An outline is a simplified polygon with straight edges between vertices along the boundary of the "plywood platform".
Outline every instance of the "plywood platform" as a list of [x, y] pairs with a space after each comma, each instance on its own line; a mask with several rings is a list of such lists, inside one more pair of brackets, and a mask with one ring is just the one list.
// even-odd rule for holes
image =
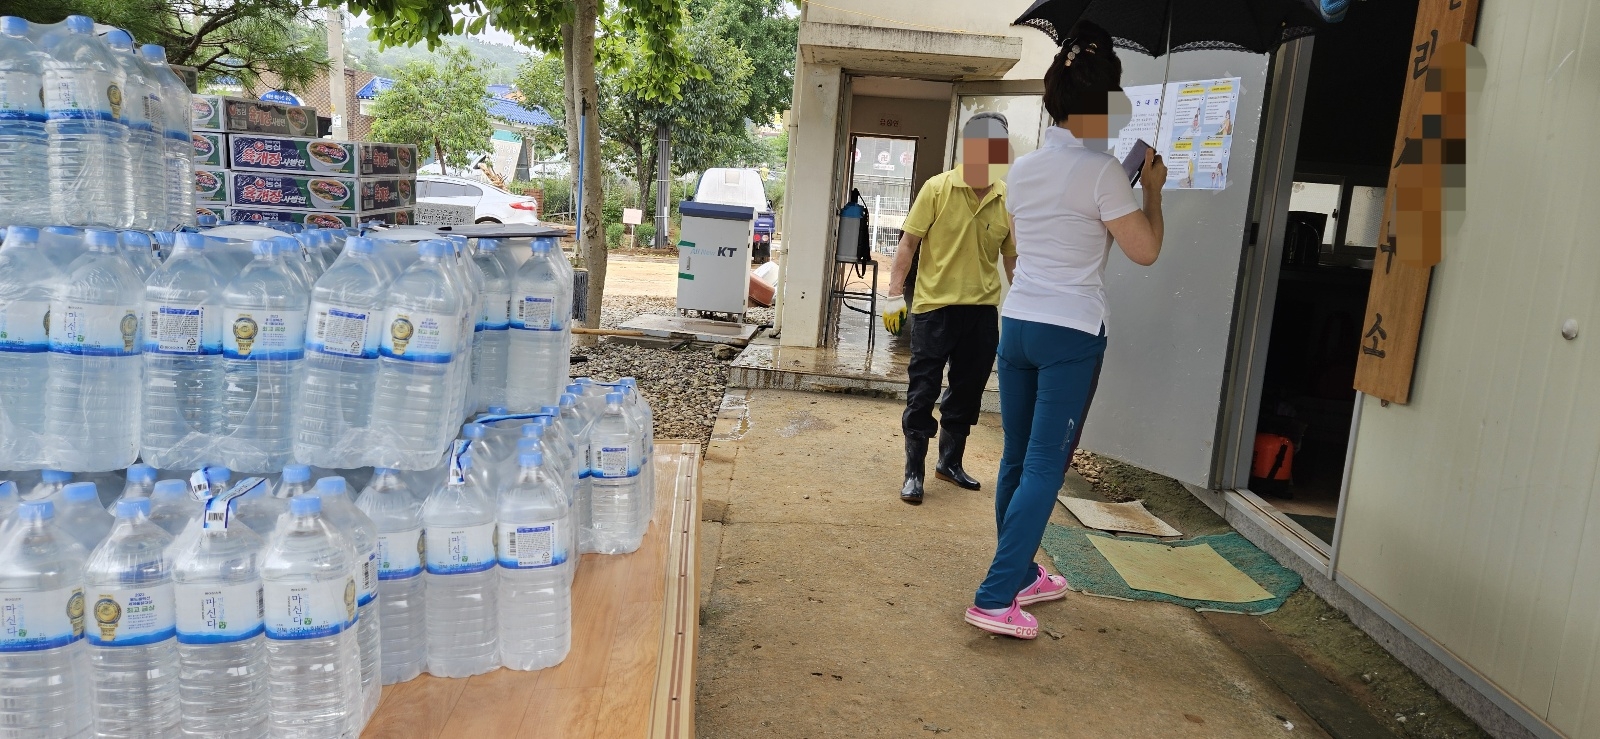
[[441, 679], [425, 675], [410, 682], [386, 687], [378, 710], [362, 736], [371, 739], [505, 739], [693, 738], [694, 651], [698, 621], [695, 546], [699, 514], [699, 444], [657, 441], [656, 504], [653, 521], [638, 552], [621, 556], [583, 555], [573, 587], [574, 629], [571, 653], [560, 666], [536, 672], [501, 670], [467, 679]]

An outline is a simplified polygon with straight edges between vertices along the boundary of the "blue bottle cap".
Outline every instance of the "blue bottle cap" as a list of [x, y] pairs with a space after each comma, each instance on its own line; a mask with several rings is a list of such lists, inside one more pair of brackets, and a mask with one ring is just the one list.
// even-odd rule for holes
[[66, 483], [71, 481], [73, 473], [65, 471], [50, 469], [46, 469], [41, 472], [42, 480], [47, 483]]
[[182, 497], [187, 496], [188, 492], [188, 487], [185, 481], [177, 479], [169, 479], [156, 482], [151, 493], [151, 498]]
[[322, 502], [320, 497], [311, 495], [293, 497], [290, 501], [290, 512], [295, 515], [308, 515], [320, 513], [322, 506]]
[[66, 226], [49, 226], [44, 229], [44, 232], [56, 235], [75, 237], [81, 236], [82, 231], [74, 227]]
[[547, 424], [547, 420], [542, 418], [536, 418], [520, 427], [520, 433], [522, 438], [537, 438], [542, 435]]
[[208, 483], [215, 484], [227, 483], [231, 476], [231, 472], [228, 468], [220, 466], [207, 466], [205, 469], [205, 476]]
[[622, 393], [612, 392], [606, 394], [605, 398], [608, 405], [612, 404], [616, 404], [620, 405], [625, 399]]
[[85, 234], [86, 243], [90, 246], [107, 249], [115, 249], [118, 244], [118, 236], [116, 232], [96, 229], [86, 229]]
[[92, 34], [94, 27], [94, 21], [90, 17], [82, 15], [70, 15], [64, 20], [69, 31], [73, 33], [86, 34]]
[[124, 246], [130, 248], [140, 248], [148, 250], [151, 245], [151, 240], [148, 234], [140, 231], [134, 231], [130, 230], [122, 232], [121, 239]]
[[139, 463], [129, 467], [126, 472], [126, 477], [129, 481], [145, 483], [146, 482], [153, 482], [157, 476], [157, 470], [149, 465]]
[[375, 475], [389, 475], [398, 474], [398, 470], [394, 468], [380, 467], [375, 467], [373, 471]]
[[309, 466], [305, 465], [294, 464], [285, 466], [282, 471], [281, 480], [286, 483], [297, 483], [309, 481], [311, 476], [311, 470]]
[[28, 22], [22, 18], [14, 16], [4, 16], [0, 18], [0, 33], [10, 36], [18, 37], [27, 35], [29, 26]]
[[483, 425], [478, 423], [468, 423], [463, 425], [462, 435], [468, 439], [483, 439], [485, 434], [485, 429]]
[[499, 239], [480, 238], [477, 243], [477, 247], [480, 252], [493, 252], [498, 250], [501, 245]]
[[274, 240], [256, 240], [251, 242], [251, 246], [252, 254], [256, 256], [271, 256], [277, 253], [277, 246]]
[[119, 28], [114, 28], [105, 35], [105, 40], [110, 47], [118, 51], [131, 51], [133, 44], [133, 38], [127, 31]]
[[21, 503], [18, 508], [18, 514], [21, 519], [26, 521], [37, 520], [48, 520], [54, 518], [54, 504], [50, 501], [32, 501]]
[[11, 226], [6, 230], [4, 241], [6, 245], [16, 245], [36, 243], [39, 237], [39, 232], [37, 228], [22, 226]]
[[157, 65], [164, 65], [167, 63], [165, 50], [162, 46], [155, 44], [144, 44], [139, 49], [139, 54], [146, 62]]
[[5, 481], [0, 481], [0, 498], [9, 499], [14, 499], [18, 497], [17, 485], [13, 481], [7, 480]]
[[576, 398], [581, 396], [583, 392], [582, 385], [575, 383], [571, 383], [565, 388], [565, 392], [574, 396], [576, 402]]
[[536, 238], [532, 241], [531, 250], [534, 254], [547, 254], [551, 249], [551, 244], [549, 240], [541, 238]]
[[331, 476], [320, 478], [316, 483], [312, 491], [318, 495], [342, 495], [347, 493], [347, 484], [345, 479], [340, 476]]
[[[353, 252], [364, 254], [369, 254], [373, 252], [374, 248], [374, 243], [372, 239], [364, 237], [352, 237], [346, 240], [345, 249]], [[331, 233], [327, 238], [331, 238]]]
[[559, 400], [560, 408], [564, 409], [575, 406], [577, 400], [577, 396], [569, 391], [561, 395]]
[[143, 515], [148, 517], [150, 510], [150, 499], [123, 499], [118, 501], [116, 505], [114, 515], [120, 519], [132, 518]]
[[449, 243], [438, 240], [422, 241], [418, 245], [418, 254], [423, 257], [442, 258], [453, 251]]
[[219, 224], [217, 217], [213, 215], [200, 215], [196, 217], [198, 225], [204, 227], [215, 226]]
[[542, 414], [553, 417], [559, 415], [560, 410], [559, 406], [544, 406], [540, 409]]
[[199, 249], [204, 249], [207, 241], [206, 237], [198, 233], [188, 232], [181, 232], [176, 235], [175, 246], [180, 248], [201, 250]]
[[543, 453], [535, 451], [520, 453], [518, 457], [519, 463], [522, 467], [535, 467], [542, 466], [543, 462]]
[[76, 502], [98, 500], [97, 486], [92, 482], [75, 482], [65, 486], [62, 491], [62, 495], [65, 500]]

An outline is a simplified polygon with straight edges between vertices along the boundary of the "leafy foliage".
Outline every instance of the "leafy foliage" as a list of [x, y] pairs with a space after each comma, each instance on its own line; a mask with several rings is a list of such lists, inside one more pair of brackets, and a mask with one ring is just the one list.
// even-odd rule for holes
[[[369, 29], [360, 26], [348, 29], [345, 40], [345, 49], [354, 66], [380, 76], [393, 78], [407, 62], [429, 59], [432, 55], [424, 46], [393, 47], [383, 48], [369, 38]], [[514, 47], [486, 42], [470, 36], [452, 36], [441, 39], [445, 44], [463, 46], [470, 52], [483, 70], [489, 84], [508, 84], [514, 82], [519, 70], [529, 59], [529, 55], [523, 50]]]
[[749, 78], [749, 98], [740, 116], [759, 124], [769, 124], [790, 107], [799, 20], [789, 14], [790, 0], [692, 0], [690, 12], [695, 19], [702, 19], [707, 31], [738, 46], [750, 60], [752, 72]]
[[392, 88], [379, 95], [373, 106], [373, 136], [380, 141], [416, 144], [422, 152], [433, 152], [451, 166], [463, 167], [469, 164], [469, 154], [489, 149], [493, 130], [483, 96], [486, 82], [482, 71], [465, 47], [448, 47], [431, 62], [413, 61], [401, 69]]
[[541, 106], [555, 121], [557, 125], [537, 128], [533, 134], [536, 151], [541, 158], [565, 152], [566, 143], [565, 114], [563, 95], [563, 84], [564, 72], [562, 59], [558, 53], [548, 53], [527, 60], [518, 71], [514, 84], [527, 104]]
[[31, 22], [54, 23], [72, 14], [88, 15], [96, 21], [128, 30], [138, 43], [153, 43], [165, 47], [169, 63], [197, 67], [202, 85], [222, 76], [232, 76], [252, 87], [263, 73], [273, 72], [288, 89], [303, 90], [328, 66], [326, 36], [319, 11], [309, 10], [298, 0], [241, 0], [226, 3], [213, 0], [16, 0], [21, 6], [14, 11], [8, 6], [5, 14], [19, 14]]

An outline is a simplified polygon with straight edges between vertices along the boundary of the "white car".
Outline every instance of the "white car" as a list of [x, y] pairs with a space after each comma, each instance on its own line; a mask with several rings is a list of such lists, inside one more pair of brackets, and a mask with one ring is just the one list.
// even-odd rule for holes
[[539, 223], [536, 199], [513, 194], [482, 181], [462, 177], [420, 174], [417, 177], [417, 200], [422, 203], [469, 206], [475, 208], [474, 223], [502, 223], [532, 225]]

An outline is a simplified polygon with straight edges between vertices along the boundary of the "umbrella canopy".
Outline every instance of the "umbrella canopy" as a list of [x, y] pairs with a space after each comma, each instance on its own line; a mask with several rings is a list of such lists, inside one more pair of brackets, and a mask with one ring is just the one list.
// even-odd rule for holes
[[1012, 24], [1031, 26], [1049, 35], [1059, 46], [1079, 20], [1089, 20], [1101, 26], [1112, 36], [1118, 46], [1155, 57], [1170, 52], [1205, 49], [1246, 51], [1256, 53], [1270, 52], [1286, 41], [1312, 34], [1318, 19], [1300, 0], [1038, 0]]

